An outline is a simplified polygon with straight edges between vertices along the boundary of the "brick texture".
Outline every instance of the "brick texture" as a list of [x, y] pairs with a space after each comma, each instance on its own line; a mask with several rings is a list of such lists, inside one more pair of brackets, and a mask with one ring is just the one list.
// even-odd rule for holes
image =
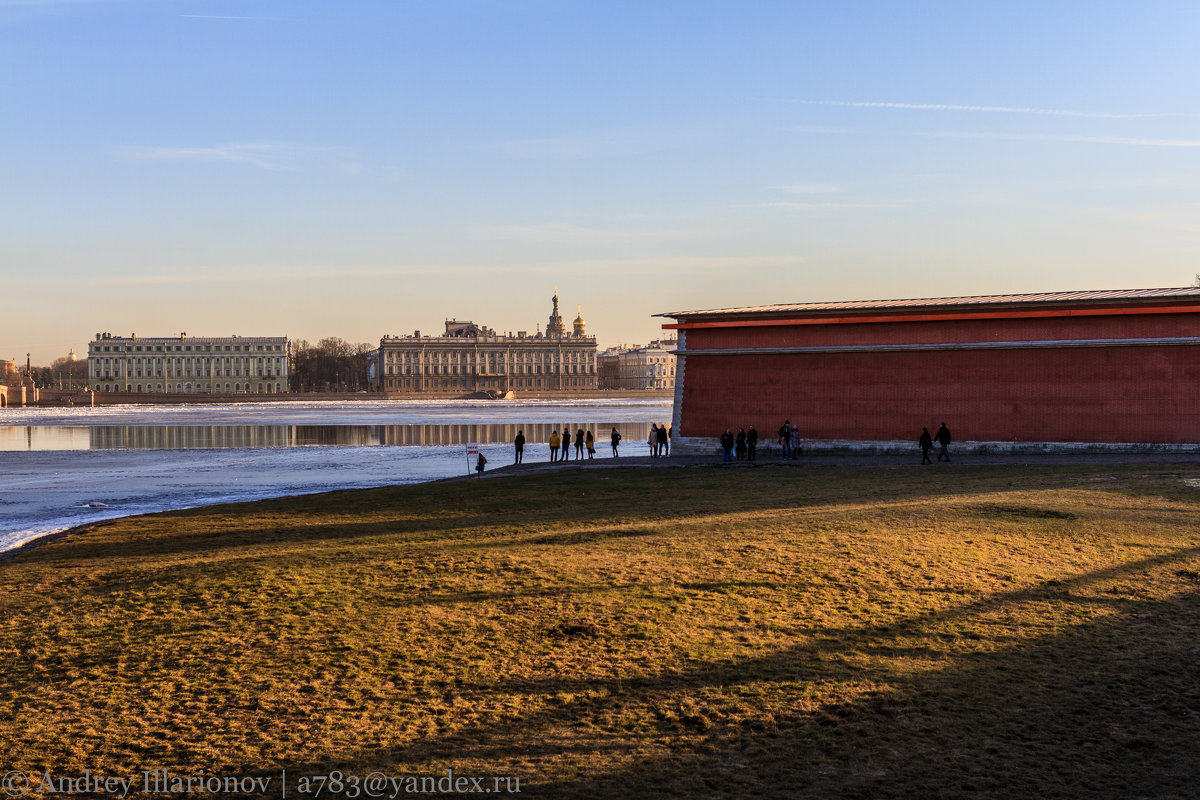
[[[1200, 346], [1176, 345], [841, 353], [781, 353], [687, 356], [686, 381], [679, 389], [677, 434], [687, 437], [716, 437], [727, 427], [754, 425], [769, 439], [785, 418], [795, 422], [806, 439], [916, 440], [923, 426], [934, 432], [943, 419], [959, 441], [1200, 443]], [[1077, 317], [1022, 320], [978, 320], [689, 330], [687, 350], [836, 345], [1183, 337], [1200, 335], [1200, 313], [1119, 317]]]

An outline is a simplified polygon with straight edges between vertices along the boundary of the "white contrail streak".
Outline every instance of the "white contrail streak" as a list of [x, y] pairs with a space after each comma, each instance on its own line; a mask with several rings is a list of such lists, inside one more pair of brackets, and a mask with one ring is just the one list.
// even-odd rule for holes
[[912, 110], [953, 111], [1023, 114], [1114, 119], [1134, 119], [1161, 116], [1157, 114], [1141, 114], [1106, 112], [1079, 111], [1075, 110], [998, 106], [946, 104], [926, 104], [870, 101], [800, 100], [802, 104], [850, 107]]

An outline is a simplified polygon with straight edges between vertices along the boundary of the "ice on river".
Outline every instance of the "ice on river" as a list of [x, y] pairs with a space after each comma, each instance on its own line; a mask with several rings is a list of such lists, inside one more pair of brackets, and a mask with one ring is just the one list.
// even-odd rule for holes
[[[370, 440], [375, 446], [339, 446], [229, 447], [205, 449], [41, 449], [0, 451], [0, 553], [40, 537], [87, 523], [124, 516], [205, 505], [341, 489], [412, 483], [467, 473], [470, 467], [462, 444], [388, 444], [387, 438]], [[488, 428], [506, 432], [509, 426], [578, 426], [595, 422], [629, 423], [636, 431], [670, 418], [669, 401], [649, 401], [511, 402], [499, 403], [282, 403], [192, 406], [119, 406], [78, 409], [7, 409], [0, 412], [0, 433], [7, 429], [70, 428], [232, 426], [422, 426], [471, 432]], [[479, 443], [492, 468], [512, 462], [512, 446], [507, 441]], [[531, 436], [525, 457], [532, 461], [548, 459], [548, 445]], [[597, 431], [597, 457], [608, 457], [607, 429]], [[637, 436], [626, 438], [629, 446], [637, 445]]]
[[89, 426], [138, 425], [197, 426], [220, 425], [380, 425], [514, 423], [599, 418], [653, 422], [669, 419], [670, 401], [661, 399], [638, 400], [622, 399], [588, 401], [537, 400], [480, 401], [474, 400], [432, 402], [422, 401], [292, 402], [173, 405], [120, 405], [74, 408], [10, 408], [0, 410], [0, 426]]

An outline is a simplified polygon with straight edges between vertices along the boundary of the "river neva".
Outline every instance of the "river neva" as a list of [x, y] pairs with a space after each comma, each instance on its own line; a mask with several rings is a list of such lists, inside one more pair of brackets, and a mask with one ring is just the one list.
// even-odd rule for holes
[[623, 436], [622, 453], [644, 456], [649, 425], [670, 420], [670, 400], [447, 402], [260, 403], [184, 406], [119, 406], [71, 409], [6, 409], [0, 412], [0, 551], [85, 523], [151, 512], [339, 489], [413, 483], [468, 473], [465, 444], [477, 442], [492, 468], [512, 463], [512, 440], [519, 429], [527, 436], [526, 460], [545, 461], [549, 459], [548, 437], [551, 430], [592, 430], [597, 440], [597, 458], [610, 458], [609, 431], [615, 426]]

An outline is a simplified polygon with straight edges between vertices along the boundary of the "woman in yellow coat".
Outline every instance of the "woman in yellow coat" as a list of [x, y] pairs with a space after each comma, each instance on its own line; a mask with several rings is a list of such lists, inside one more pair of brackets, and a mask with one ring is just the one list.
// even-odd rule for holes
[[561, 439], [559, 434], [556, 430], [551, 432], [549, 439], [549, 443], [551, 455], [550, 461], [553, 463], [557, 460], [559, 448], [561, 443]]

